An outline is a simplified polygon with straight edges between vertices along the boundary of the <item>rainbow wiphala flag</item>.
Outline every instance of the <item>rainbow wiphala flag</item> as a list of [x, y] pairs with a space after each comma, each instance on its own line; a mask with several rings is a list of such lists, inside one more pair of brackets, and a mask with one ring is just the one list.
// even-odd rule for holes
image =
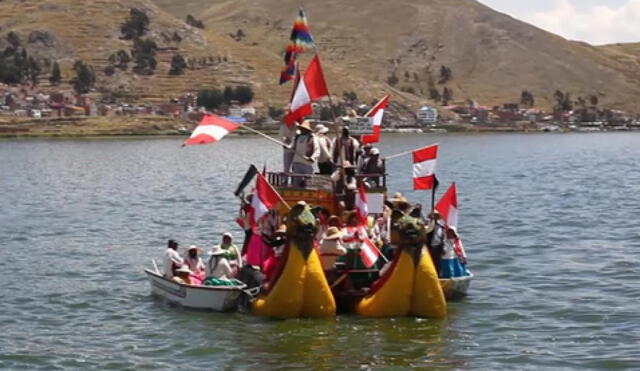
[[285, 66], [281, 72], [280, 85], [292, 79], [295, 75], [296, 64], [295, 61], [298, 54], [315, 47], [304, 11], [301, 7], [299, 13], [292, 30], [289, 43], [284, 57]]

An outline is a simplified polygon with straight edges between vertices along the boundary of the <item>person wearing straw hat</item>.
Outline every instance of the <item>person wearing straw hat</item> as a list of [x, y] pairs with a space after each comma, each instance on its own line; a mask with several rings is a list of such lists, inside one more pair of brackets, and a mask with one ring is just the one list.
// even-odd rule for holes
[[321, 263], [323, 270], [327, 271], [333, 269], [336, 261], [338, 257], [346, 255], [347, 251], [343, 245], [341, 240], [342, 234], [340, 230], [336, 227], [329, 227], [323, 236], [322, 242], [319, 249]]
[[203, 261], [200, 257], [201, 249], [195, 245], [191, 245], [187, 250], [186, 255], [184, 259], [184, 264], [192, 271], [192, 275], [196, 282], [194, 283], [198, 284], [201, 283], [204, 279], [206, 275], [205, 269], [206, 269], [205, 265]]
[[[306, 120], [299, 126], [300, 133], [294, 138], [292, 146], [294, 153], [292, 168], [293, 173], [302, 175], [313, 174], [314, 170], [314, 166], [320, 154], [320, 149], [312, 130], [310, 121]], [[299, 187], [304, 184], [304, 177], [296, 177], [293, 182], [295, 186]]]
[[218, 245], [214, 246], [210, 252], [210, 257], [208, 263], [208, 272], [207, 277], [212, 277], [218, 279], [228, 279], [233, 277], [234, 273], [225, 255], [225, 251], [221, 248], [222, 247]]
[[184, 263], [183, 259], [177, 251], [179, 246], [175, 240], [171, 239], [168, 242], [163, 264], [164, 266], [164, 276], [169, 279], [173, 278], [175, 270], [183, 265]]
[[175, 272], [175, 276], [172, 277], [172, 281], [182, 284], [192, 285], [193, 283], [191, 278], [192, 272], [187, 265], [183, 265], [182, 266], [176, 269]]
[[439, 278], [447, 278], [468, 276], [469, 274], [466, 268], [466, 255], [460, 239], [457, 230], [454, 226], [448, 226], [446, 233], [446, 238], [444, 241], [444, 246], [439, 264]]
[[332, 161], [331, 150], [333, 143], [332, 139], [327, 135], [329, 128], [322, 124], [317, 124], [315, 127], [315, 131], [317, 142], [319, 147], [318, 168], [320, 175], [331, 175], [333, 172], [333, 165]]

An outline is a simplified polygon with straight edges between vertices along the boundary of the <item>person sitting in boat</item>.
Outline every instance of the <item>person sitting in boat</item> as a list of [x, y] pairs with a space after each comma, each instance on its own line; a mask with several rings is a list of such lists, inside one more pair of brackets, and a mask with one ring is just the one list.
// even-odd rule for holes
[[319, 149], [318, 166], [319, 174], [324, 175], [332, 175], [334, 168], [332, 161], [331, 149], [333, 144], [333, 140], [326, 134], [330, 131], [326, 126], [318, 123], [315, 127], [315, 132]]
[[191, 276], [193, 273], [189, 268], [187, 265], [183, 265], [181, 266], [175, 270], [175, 276], [172, 277], [172, 281], [182, 284], [192, 285], [193, 283]]
[[338, 257], [346, 255], [347, 251], [343, 245], [341, 240], [342, 234], [340, 230], [336, 227], [329, 227], [323, 236], [319, 251], [322, 267], [325, 272], [333, 269]]
[[455, 227], [449, 226], [446, 231], [446, 237], [444, 240], [444, 246], [439, 265], [439, 278], [448, 278], [468, 276], [469, 274], [466, 268], [466, 254], [459, 236]]
[[222, 240], [219, 246], [225, 252], [225, 256], [233, 269], [238, 270], [242, 265], [242, 260], [240, 251], [237, 246], [233, 242], [233, 235], [229, 232], [225, 232], [222, 236]]
[[328, 209], [324, 207], [318, 206], [311, 209], [312, 213], [316, 218], [317, 223], [318, 227], [318, 231], [316, 235], [316, 239], [320, 244], [322, 241], [322, 239], [329, 226], [328, 227], [328, 222], [331, 215]]
[[173, 278], [175, 270], [182, 266], [184, 263], [183, 259], [177, 251], [178, 249], [178, 243], [172, 239], [168, 241], [168, 245], [167, 249], [165, 253], [164, 263], [164, 276], [169, 279]]
[[199, 256], [201, 249], [194, 245], [192, 245], [187, 249], [187, 254], [184, 259], [184, 264], [189, 267], [192, 273], [192, 280], [193, 284], [201, 284], [206, 276], [206, 269], [205, 265], [203, 261]]
[[210, 253], [210, 257], [208, 263], [207, 278], [213, 278], [218, 279], [227, 280], [235, 276], [235, 273], [225, 255], [225, 251], [218, 245], [213, 248]]
[[427, 237], [427, 246], [435, 267], [439, 272], [441, 256], [443, 256], [444, 242], [446, 238], [444, 224], [438, 210], [434, 210], [430, 213], [427, 227], [426, 225]]
[[[314, 166], [320, 154], [320, 148], [312, 131], [311, 124], [307, 119], [299, 127], [300, 132], [294, 139], [292, 146], [294, 156], [292, 166], [292, 172], [297, 175], [309, 175], [314, 173]], [[293, 185], [297, 187], [303, 187], [305, 183], [304, 177], [297, 176], [293, 180]]]

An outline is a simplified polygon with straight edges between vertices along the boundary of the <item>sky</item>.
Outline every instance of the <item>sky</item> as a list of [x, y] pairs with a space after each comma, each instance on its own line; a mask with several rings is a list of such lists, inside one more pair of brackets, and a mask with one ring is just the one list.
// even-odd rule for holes
[[543, 29], [572, 40], [585, 41], [596, 45], [612, 43], [633, 42], [640, 42], [640, 0], [478, 0], [483, 4]]

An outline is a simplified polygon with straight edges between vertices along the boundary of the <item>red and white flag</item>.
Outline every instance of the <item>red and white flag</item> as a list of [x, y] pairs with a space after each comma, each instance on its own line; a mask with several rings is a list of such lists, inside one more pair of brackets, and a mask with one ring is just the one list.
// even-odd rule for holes
[[311, 102], [318, 99], [329, 95], [328, 89], [326, 84], [321, 66], [317, 55], [315, 55], [306, 70], [303, 76], [299, 81], [292, 99], [288, 114], [283, 118], [286, 125], [291, 126], [297, 121], [302, 121], [304, 117], [313, 114]]
[[251, 203], [252, 213], [251, 223], [254, 225], [266, 214], [271, 210], [275, 208], [280, 201], [280, 198], [278, 194], [268, 182], [262, 174], [257, 173], [256, 190], [252, 197]]
[[436, 162], [438, 149], [438, 145], [436, 144], [413, 152], [413, 176], [414, 190], [426, 190], [433, 189], [436, 183], [435, 176]]
[[368, 220], [367, 219], [369, 214], [367, 201], [365, 188], [363, 183], [360, 183], [358, 194], [356, 195], [355, 202], [355, 208], [357, 212], [360, 223], [366, 225]]
[[389, 98], [390, 100], [390, 95], [388, 95], [383, 98], [371, 109], [367, 115], [367, 117], [372, 117], [373, 125], [373, 133], [368, 135], [363, 135], [361, 139], [362, 144], [369, 144], [378, 143], [380, 140], [381, 125], [385, 110], [388, 104]]
[[362, 243], [360, 249], [360, 255], [364, 264], [368, 268], [370, 268], [376, 263], [380, 256], [380, 252], [374, 244], [369, 238], [365, 238]]
[[456, 185], [457, 184], [453, 183], [439, 201], [435, 207], [436, 210], [440, 212], [441, 215], [447, 226], [457, 227], [458, 221], [458, 205], [457, 198]]
[[231, 132], [237, 129], [240, 125], [238, 124], [215, 115], [208, 114], [204, 116], [199, 124], [192, 133], [189, 139], [187, 139], [181, 146], [201, 144], [215, 143]]

